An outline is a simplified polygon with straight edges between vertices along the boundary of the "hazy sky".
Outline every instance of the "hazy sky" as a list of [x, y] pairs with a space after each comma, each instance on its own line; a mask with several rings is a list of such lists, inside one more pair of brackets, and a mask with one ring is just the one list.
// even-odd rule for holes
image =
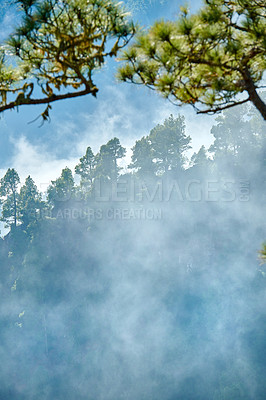
[[[30, 174], [38, 185], [39, 189], [46, 187], [50, 180], [58, 177], [65, 166], [72, 168], [76, 165], [79, 158], [85, 154], [87, 146], [91, 146], [96, 153], [100, 146], [116, 135], [123, 145], [130, 149], [136, 140], [145, 135], [158, 123], [160, 123], [172, 113], [175, 117], [179, 112], [186, 117], [187, 132], [193, 139], [192, 145], [194, 149], [198, 149], [203, 143], [208, 146], [211, 142], [210, 128], [214, 122], [214, 118], [209, 116], [197, 116], [193, 109], [189, 107], [177, 107], [145, 88], [117, 82], [115, 78], [116, 69], [118, 64], [115, 60], [107, 64], [95, 77], [95, 81], [99, 88], [97, 99], [87, 96], [82, 98], [53, 103], [51, 114], [51, 123], [45, 123], [43, 127], [39, 128], [41, 120], [28, 124], [44, 110], [43, 106], [25, 106], [18, 112], [14, 110], [5, 112], [0, 118], [0, 173], [2, 177], [8, 167], [15, 168], [18, 172], [22, 181]], [[147, 26], [155, 20], [162, 17], [174, 19], [183, 1], [163, 0], [126, 0], [126, 4], [131, 9], [133, 18], [143, 26]], [[0, 36], [2, 40], [15, 21], [14, 16], [15, 7], [5, 6], [2, 10], [1, 17]], [[202, 3], [198, 1], [191, 4], [191, 9], [195, 10]], [[2, 0], [2, 6], [9, 2]], [[130, 152], [126, 159], [130, 160]]]

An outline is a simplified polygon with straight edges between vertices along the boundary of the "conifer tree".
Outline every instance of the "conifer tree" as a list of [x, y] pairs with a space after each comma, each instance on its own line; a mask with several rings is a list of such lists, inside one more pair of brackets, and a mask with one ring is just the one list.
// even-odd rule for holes
[[132, 161], [130, 165], [129, 164], [129, 169], [135, 169], [138, 176], [143, 177], [151, 176], [155, 174], [156, 170], [154, 159], [153, 152], [150, 141], [148, 136], [142, 138], [136, 141], [132, 149], [132, 155], [131, 159]]
[[170, 170], [181, 170], [184, 166], [184, 162], [187, 160], [184, 154], [190, 147], [191, 138], [185, 134], [185, 121], [184, 117], [180, 115], [175, 119], [172, 114], [162, 124], [159, 124], [151, 130], [149, 137], [157, 170], [157, 174], [162, 174], [166, 173]]
[[136, 41], [124, 54], [122, 58], [126, 63], [119, 71], [118, 75], [120, 80], [144, 85], [157, 91], [178, 105], [190, 104], [200, 113], [215, 113], [227, 108], [250, 101], [259, 111], [262, 117], [266, 120], [266, 105], [259, 93], [258, 89], [263, 86], [262, 80], [266, 65], [266, 43], [265, 39], [266, 21], [265, 2], [261, 0], [204, 0], [205, 4], [197, 14], [191, 15], [186, 7], [182, 7], [180, 17], [175, 21], [157, 21], [147, 32], [143, 31], [139, 34]]
[[93, 78], [94, 72], [101, 68], [109, 57], [117, 56], [119, 50], [127, 45], [135, 32], [135, 27], [128, 19], [127, 14], [119, 4], [111, 0], [20, 0], [16, 2], [21, 6], [22, 17], [15, 32], [11, 33], [6, 44], [0, 47], [0, 112], [25, 105], [38, 104], [47, 104], [46, 108], [42, 114], [43, 121], [49, 119], [50, 104], [55, 101], [82, 96], [89, 94], [96, 96], [98, 89]]
[[210, 160], [208, 158], [206, 149], [204, 145], [202, 145], [198, 152], [194, 152], [191, 158], [191, 163], [193, 167], [206, 167]]
[[74, 179], [71, 170], [67, 167], [61, 171], [61, 176], [51, 183], [47, 191], [48, 195], [48, 202], [53, 205], [59, 207], [59, 208], [64, 207], [64, 204], [69, 201], [74, 199], [75, 190], [74, 183]]
[[37, 189], [37, 187], [32, 179], [29, 175], [25, 180], [25, 184], [21, 187], [19, 195], [19, 212], [20, 218], [22, 222], [26, 227], [37, 220], [38, 216], [38, 212], [42, 207], [43, 204], [41, 200], [41, 196]]
[[2, 213], [1, 220], [6, 222], [7, 226], [17, 225], [18, 213], [18, 187], [20, 180], [18, 173], [13, 169], [9, 168], [6, 173], [4, 177], [0, 180], [0, 195], [2, 199]]
[[92, 147], [88, 147], [84, 156], [80, 158], [79, 162], [80, 163], [75, 166], [75, 173], [81, 176], [81, 187], [87, 188], [91, 188], [93, 181], [95, 173], [95, 166], [96, 162], [95, 157], [91, 148]]
[[191, 138], [185, 134], [185, 121], [184, 117], [180, 115], [175, 119], [171, 113], [170, 117], [164, 120], [163, 124], [158, 124], [151, 130], [149, 135], [137, 141], [132, 149], [132, 162], [129, 166], [130, 169], [136, 169], [138, 175], [142, 177], [156, 175], [162, 176], [171, 170], [181, 170], [184, 166], [186, 160], [185, 153], [190, 147]]
[[115, 137], [107, 142], [107, 144], [101, 146], [100, 151], [96, 157], [97, 166], [96, 164], [96, 176], [101, 177], [107, 180], [114, 182], [117, 180], [121, 167], [118, 166], [118, 160], [123, 158], [126, 153], [126, 149], [120, 144], [120, 140]]

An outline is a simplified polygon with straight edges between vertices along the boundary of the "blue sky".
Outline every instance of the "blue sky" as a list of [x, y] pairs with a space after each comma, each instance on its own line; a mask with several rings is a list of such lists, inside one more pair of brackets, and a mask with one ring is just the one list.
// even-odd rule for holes
[[[196, 150], [203, 144], [209, 145], [212, 140], [210, 129], [214, 122], [214, 117], [206, 116], [198, 116], [191, 107], [176, 107], [153, 92], [145, 88], [123, 83], [118, 83], [115, 78], [115, 74], [118, 63], [111, 61], [94, 77], [99, 89], [97, 99], [90, 96], [56, 103], [52, 104], [51, 123], [46, 123], [39, 129], [40, 120], [34, 123], [28, 124], [43, 111], [43, 107], [35, 106], [25, 106], [18, 112], [14, 110], [6, 112], [0, 118], [0, 178], [9, 167], [17, 170], [23, 183], [26, 176], [31, 175], [41, 190], [45, 190], [50, 181], [58, 177], [62, 169], [67, 166], [73, 169], [79, 158], [85, 154], [86, 148], [90, 145], [96, 153], [100, 146], [115, 136], [119, 138], [122, 145], [130, 149], [136, 140], [145, 135], [158, 123], [163, 122], [171, 113], [176, 116], [180, 113], [186, 116], [187, 133], [193, 138], [193, 149]], [[162, 0], [129, 0], [125, 1], [132, 12], [133, 18], [144, 26], [150, 25], [155, 19], [162, 18], [173, 19], [178, 15], [179, 7], [184, 1]], [[14, 7], [4, 7], [1, 17], [0, 34], [0, 41], [4, 38], [8, 29], [14, 25]], [[202, 3], [198, 1], [191, 4], [191, 9], [195, 10]], [[130, 152], [129, 150], [125, 163], [130, 161]], [[1, 5], [9, 2], [2, 0]]]

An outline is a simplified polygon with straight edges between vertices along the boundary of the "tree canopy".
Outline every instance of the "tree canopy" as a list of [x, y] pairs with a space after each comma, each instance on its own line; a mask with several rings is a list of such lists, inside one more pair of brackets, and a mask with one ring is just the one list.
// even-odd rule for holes
[[125, 46], [135, 33], [135, 27], [128, 19], [127, 13], [122, 9], [121, 5], [111, 0], [22, 0], [17, 2], [21, 7], [22, 18], [16, 30], [9, 37], [5, 44], [0, 47], [0, 112], [23, 105], [38, 104], [48, 104], [42, 115], [44, 120], [49, 118], [50, 103], [59, 100], [91, 94], [95, 97], [98, 89], [93, 79], [93, 73], [104, 65], [106, 58], [116, 56], [119, 50]]
[[[266, 120], [266, 105], [258, 89], [263, 88], [263, 75], [266, 64], [265, 51], [266, 47], [265, 36], [266, 21], [265, 6], [263, 0], [205, 0], [205, 4], [197, 14], [191, 15], [186, 7], [182, 7], [180, 17], [175, 21], [158, 21], [147, 31], [140, 32], [135, 42], [129, 49], [124, 51], [122, 58], [127, 63], [119, 69], [118, 76], [120, 80], [141, 84], [156, 90], [178, 105], [190, 104], [200, 113], [215, 113], [227, 108], [251, 101]], [[21, 8], [22, 19], [17, 28], [0, 48], [0, 113], [9, 109], [18, 108], [22, 105], [39, 104], [47, 104], [42, 116], [43, 120], [49, 119], [50, 104], [54, 101], [91, 94], [95, 96], [99, 89], [94, 81], [94, 72], [102, 67], [108, 57], [117, 56], [119, 51], [125, 47], [136, 33], [136, 27], [129, 19], [121, 5], [112, 0], [16, 0]]]
[[63, 202], [65, 202], [71, 199], [74, 192], [74, 181], [73, 176], [71, 170], [67, 167], [62, 170], [61, 176], [54, 181], [51, 182], [51, 184], [48, 189], [48, 201], [54, 204], [59, 204]]
[[0, 198], [4, 198], [3, 205], [1, 220], [7, 223], [7, 225], [12, 225], [13, 222], [16, 227], [18, 212], [17, 214], [18, 192], [17, 192], [20, 179], [18, 174], [13, 168], [11, 169], [9, 168], [6, 173], [4, 177], [0, 180]]
[[121, 146], [119, 139], [115, 137], [107, 142], [107, 144], [101, 146], [99, 153], [96, 156], [96, 163], [95, 176], [99, 178], [101, 177], [110, 181], [114, 182], [118, 179], [119, 170], [121, 170], [117, 163], [119, 159], [121, 159], [125, 156], [126, 150], [125, 148]]
[[134, 44], [124, 51], [122, 59], [126, 62], [119, 70], [118, 76], [120, 80], [143, 85], [155, 90], [178, 105], [190, 104], [200, 113], [215, 113], [227, 108], [251, 101], [266, 120], [266, 105], [259, 94], [258, 89], [263, 87], [262, 80], [266, 65], [266, 44], [265, 37], [266, 22], [265, 3], [261, 0], [205, 0], [205, 4], [197, 14], [191, 15], [186, 7], [182, 7], [180, 17], [175, 21], [158, 21], [147, 31], [143, 31], [138, 35]]
[[191, 140], [190, 136], [186, 136], [185, 131], [185, 126], [184, 117], [179, 115], [176, 119], [171, 114], [170, 117], [164, 120], [163, 124], [158, 124], [151, 130], [149, 135], [137, 141], [132, 149], [132, 162], [129, 166], [129, 168], [137, 170], [139, 176], [146, 176], [150, 174], [154, 174], [161, 176], [168, 173], [169, 170], [181, 170], [184, 166], [186, 159], [184, 153], [191, 148], [190, 144]]
[[34, 223], [37, 218], [38, 212], [42, 207], [43, 203], [41, 199], [41, 195], [38, 191], [37, 187], [32, 179], [29, 175], [25, 180], [25, 184], [20, 189], [18, 205], [19, 211], [19, 217], [23, 225], [27, 227], [32, 223]]
[[80, 175], [82, 183], [86, 182], [90, 182], [90, 184], [92, 183], [94, 175], [95, 159], [95, 157], [91, 148], [92, 147], [88, 147], [84, 156], [79, 159], [80, 163], [75, 166], [75, 170], [76, 174]]

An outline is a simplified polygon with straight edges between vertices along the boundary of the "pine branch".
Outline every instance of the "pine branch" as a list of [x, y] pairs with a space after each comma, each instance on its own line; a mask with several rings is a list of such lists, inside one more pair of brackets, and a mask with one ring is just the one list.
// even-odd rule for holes
[[250, 102], [250, 98], [248, 98], [246, 99], [238, 102], [234, 102], [225, 106], [213, 108], [207, 109], [205, 110], [201, 110], [197, 111], [197, 114], [214, 114], [218, 112], [222, 111], [226, 109], [234, 107], [234, 106], [243, 104], [248, 102], [249, 100]]
[[0, 107], [0, 113], [7, 110], [13, 109], [19, 105], [19, 106], [26, 105], [32, 105], [49, 104], [56, 101], [73, 98], [83, 96], [88, 94], [92, 94], [95, 98], [98, 91], [98, 87], [94, 87], [92, 88], [87, 88], [84, 90], [76, 92], [57, 95], [53, 94], [52, 96], [44, 98], [37, 99], [29, 98], [25, 98], [20, 100], [19, 104], [18, 105], [16, 101], [11, 102], [8, 104], [1, 106]]

